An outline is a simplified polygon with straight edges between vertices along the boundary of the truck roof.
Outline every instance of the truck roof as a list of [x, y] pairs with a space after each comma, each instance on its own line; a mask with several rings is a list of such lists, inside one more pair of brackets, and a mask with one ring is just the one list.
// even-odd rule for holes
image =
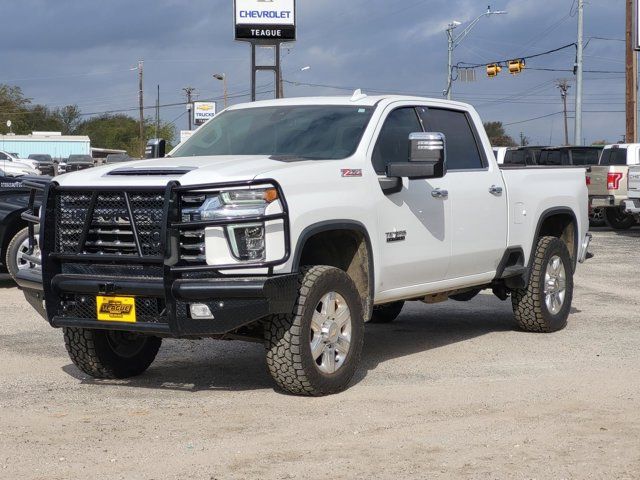
[[257, 102], [238, 104], [229, 107], [230, 110], [238, 108], [257, 107], [280, 106], [311, 105], [342, 105], [347, 106], [351, 105], [370, 106], [374, 106], [383, 101], [414, 101], [435, 103], [463, 109], [468, 109], [472, 107], [469, 104], [437, 98], [432, 98], [416, 96], [396, 95], [380, 95], [370, 96], [356, 92], [353, 96], [328, 96], [306, 97], [297, 97], [281, 99], [256, 101]]

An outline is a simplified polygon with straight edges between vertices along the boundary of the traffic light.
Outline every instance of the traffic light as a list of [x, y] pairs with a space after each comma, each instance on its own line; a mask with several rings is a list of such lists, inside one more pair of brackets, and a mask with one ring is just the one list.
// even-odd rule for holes
[[500, 72], [502, 69], [500, 65], [496, 64], [491, 64], [486, 66], [487, 76], [492, 78], [497, 76]]
[[512, 60], [508, 62], [508, 66], [510, 74], [515, 75], [521, 73], [521, 72], [525, 67], [525, 60], [523, 59], [518, 59], [516, 60]]

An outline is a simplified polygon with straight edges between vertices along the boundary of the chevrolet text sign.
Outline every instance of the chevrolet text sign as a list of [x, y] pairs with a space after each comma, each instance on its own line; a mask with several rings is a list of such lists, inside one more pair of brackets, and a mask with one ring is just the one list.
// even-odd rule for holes
[[291, 41], [296, 39], [295, 8], [295, 0], [235, 0], [235, 31], [237, 40], [247, 40], [262, 41], [269, 43], [276, 41]]

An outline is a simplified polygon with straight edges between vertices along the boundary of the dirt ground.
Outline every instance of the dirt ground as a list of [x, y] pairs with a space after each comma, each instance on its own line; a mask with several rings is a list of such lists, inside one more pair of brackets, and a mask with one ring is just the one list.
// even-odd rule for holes
[[325, 398], [298, 398], [275, 391], [265, 367], [262, 345], [237, 342], [165, 341], [156, 362], [144, 376], [129, 381], [95, 381], [72, 366], [63, 345], [62, 334], [37, 317], [8, 279], [0, 284], [0, 479], [347, 479], [410, 479], [457, 478], [500, 479], [640, 479], [640, 241], [640, 229], [623, 233], [597, 231], [591, 251], [597, 256], [579, 268], [576, 280], [574, 307], [567, 329], [552, 335], [528, 334], [514, 330], [510, 304], [484, 294], [468, 303], [408, 304], [396, 324], [367, 325], [363, 365], [348, 392]]

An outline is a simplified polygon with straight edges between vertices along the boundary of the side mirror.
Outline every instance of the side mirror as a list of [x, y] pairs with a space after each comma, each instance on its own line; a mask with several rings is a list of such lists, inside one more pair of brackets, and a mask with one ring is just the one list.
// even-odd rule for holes
[[446, 142], [444, 134], [435, 132], [426, 133], [420, 132], [409, 134], [409, 162], [391, 163], [387, 165], [387, 177], [406, 177], [410, 179], [424, 179], [441, 178], [445, 176], [446, 172]]
[[160, 158], [165, 158], [166, 142], [164, 139], [152, 139], [148, 141], [145, 151], [145, 158], [149, 159]]

